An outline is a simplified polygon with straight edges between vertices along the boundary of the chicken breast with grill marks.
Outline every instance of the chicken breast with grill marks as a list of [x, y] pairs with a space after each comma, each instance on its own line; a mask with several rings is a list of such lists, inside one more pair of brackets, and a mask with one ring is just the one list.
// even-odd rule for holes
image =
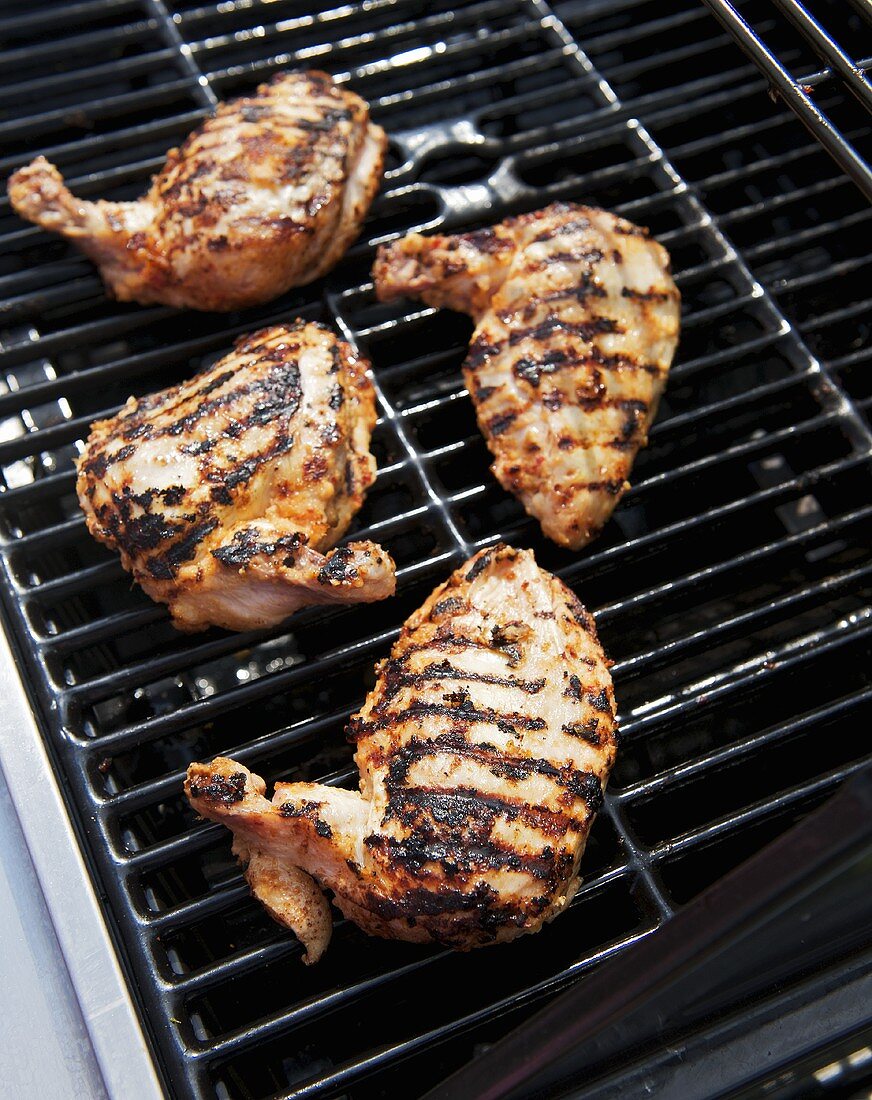
[[567, 586], [537, 566], [532, 553], [501, 546], [478, 553], [441, 586], [407, 622], [361, 711], [350, 722], [360, 774], [360, 793], [312, 783], [278, 783], [269, 802], [263, 780], [227, 757], [189, 767], [185, 790], [196, 812], [231, 828], [235, 852], [246, 865], [249, 885], [275, 918], [298, 933], [311, 963], [324, 951], [330, 934], [329, 910], [320, 888], [333, 889], [338, 909], [372, 935], [420, 942], [435, 941], [464, 950], [532, 933], [565, 909], [577, 889], [582, 852], [616, 754], [616, 725], [613, 686], [591, 617]]
[[108, 289], [117, 299], [213, 311], [237, 309], [272, 300], [291, 287], [314, 281], [333, 267], [356, 236], [380, 183], [387, 140], [383, 130], [369, 121], [368, 105], [357, 95], [337, 86], [326, 73], [310, 72], [280, 74], [249, 96], [224, 104], [169, 157], [145, 197], [135, 202], [84, 201], [69, 192], [58, 169], [41, 156], [9, 179], [9, 197], [19, 215], [74, 241], [98, 266]]
[[481, 429], [494, 456], [493, 471], [502, 486], [519, 497], [528, 512], [540, 521], [544, 534], [565, 548], [580, 549], [600, 532], [625, 490], [636, 453], [646, 442], [678, 340], [680, 296], [670, 274], [668, 253], [641, 228], [601, 210], [562, 202], [478, 232], [449, 237], [410, 236], [380, 248], [373, 272], [378, 297], [384, 301], [406, 296], [471, 314], [477, 324], [463, 370]]
[[327, 553], [346, 530], [375, 477], [375, 462], [367, 447], [376, 418], [374, 390], [367, 373], [368, 364], [327, 327], [300, 321], [292, 325], [272, 327], [240, 339], [231, 353], [187, 383], [129, 402], [116, 417], [95, 423], [78, 464], [77, 491], [91, 535], [119, 552], [123, 565], [153, 599], [168, 604], [176, 627], [193, 632], [214, 625], [235, 631], [276, 625], [303, 605], [342, 602], [372, 602], [394, 594], [394, 565], [388, 554], [371, 542], [354, 543]]

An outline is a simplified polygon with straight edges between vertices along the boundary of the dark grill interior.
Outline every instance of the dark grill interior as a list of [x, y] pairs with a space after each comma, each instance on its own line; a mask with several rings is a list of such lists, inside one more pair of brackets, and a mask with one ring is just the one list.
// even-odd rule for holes
[[[870, 615], [870, 387], [869, 208], [860, 192], [793, 116], [766, 95], [766, 81], [699, 1], [577, 0], [550, 10], [539, 2], [449, 4], [380, 0], [315, 13], [289, 0], [236, 0], [203, 6], [154, 0], [80, 0], [0, 19], [5, 48], [0, 104], [1, 174], [45, 151], [83, 195], [131, 199], [210, 105], [287, 65], [328, 68], [366, 97], [393, 140], [389, 174], [361, 240], [330, 278], [255, 311], [222, 317], [112, 304], [86, 259], [12, 215], [4, 198], [0, 218], [0, 515], [5, 606], [29, 688], [169, 1088], [178, 1096], [412, 1097], [523, 1019], [547, 996], [654, 928], [711, 882], [808, 812], [868, 759]], [[232, 754], [268, 778], [357, 782], [341, 727], [360, 703], [403, 618], [472, 550], [500, 538], [530, 547], [593, 608], [614, 668], [625, 743], [584, 861], [585, 883], [570, 911], [536, 937], [469, 956], [371, 940], [343, 921], [322, 964], [305, 969], [297, 945], [250, 900], [222, 829], [196, 823], [180, 794], [183, 769], [191, 759]], [[227, 349], [233, 334], [296, 315], [337, 322], [375, 361], [382, 416], [374, 438], [380, 476], [350, 533], [382, 542], [401, 566], [398, 599], [354, 610], [305, 612], [275, 636], [181, 635], [87, 534], [75, 500], [72, 461], [91, 420], [137, 395], [180, 380]], [[684, 301], [683, 336], [660, 416], [634, 470], [634, 485], [599, 541], [578, 557], [557, 550], [493, 480], [459, 371], [471, 325], [455, 314], [376, 304], [367, 278], [374, 243], [413, 228], [480, 226], [558, 197], [594, 202], [648, 226], [669, 249]], [[869, 116], [768, 3], [742, 3], [741, 10], [858, 148], [869, 142]], [[859, 9], [841, 4], [837, 19], [857, 58], [872, 54]]]

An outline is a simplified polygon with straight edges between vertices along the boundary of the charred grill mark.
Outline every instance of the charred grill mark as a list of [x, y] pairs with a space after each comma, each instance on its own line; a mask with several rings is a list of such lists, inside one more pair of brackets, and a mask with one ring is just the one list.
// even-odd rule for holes
[[235, 533], [230, 542], [212, 551], [212, 555], [224, 565], [236, 568], [244, 568], [255, 556], [262, 555], [271, 557], [281, 552], [284, 556], [281, 563], [287, 567], [294, 567], [296, 551], [308, 541], [303, 533], [296, 532], [288, 536], [283, 536], [273, 541], [263, 541], [258, 539], [258, 528], [249, 527]]
[[617, 222], [611, 225], [611, 230], [616, 233], [624, 236], [637, 237], [647, 239], [650, 237], [650, 231], [646, 228], [633, 225], [629, 223], [623, 223]]
[[582, 685], [578, 675], [572, 674], [568, 677], [568, 682], [563, 694], [566, 697], [581, 702], [582, 698]]
[[388, 802], [382, 825], [393, 819], [410, 828], [421, 821], [425, 814], [433, 823], [458, 828], [471, 822], [490, 819], [489, 826], [499, 817], [511, 822], [518, 820], [554, 838], [564, 838], [568, 830], [580, 830], [586, 823], [560, 810], [552, 810], [542, 806], [531, 805], [521, 800], [481, 792], [469, 787], [446, 788], [420, 787], [404, 787], [394, 790]]
[[485, 254], [492, 254], [514, 250], [514, 244], [511, 240], [497, 234], [495, 228], [491, 227], [465, 234], [459, 239], [476, 250]]
[[665, 372], [656, 364], [640, 362], [628, 356], [620, 354], [607, 355], [594, 345], [588, 353], [588, 358], [594, 362], [597, 366], [608, 371], [633, 370], [641, 371], [659, 377]]
[[[272, 445], [261, 453], [252, 456], [241, 462], [224, 477], [224, 485], [227, 490], [231, 490], [249, 481], [261, 466], [289, 451], [293, 444], [293, 437], [282, 432], [277, 435]], [[218, 471], [214, 476], [219, 478], [222, 471]]]
[[510, 412], [492, 417], [486, 424], [486, 428], [492, 436], [499, 436], [509, 429], [516, 419], [518, 414], [514, 412]]
[[587, 692], [586, 699], [594, 709], [602, 713], [611, 714], [611, 706], [607, 689], [603, 688], [599, 693], [595, 695]]
[[602, 743], [600, 733], [598, 732], [599, 722], [598, 718], [593, 718], [588, 721], [580, 723], [569, 723], [562, 726], [562, 731], [575, 738], [585, 741], [593, 746], [598, 746]]
[[395, 790], [404, 787], [413, 764], [430, 756], [446, 755], [457, 756], [476, 761], [497, 777], [517, 782], [536, 774], [548, 777], [569, 795], [581, 798], [585, 801], [591, 814], [598, 812], [602, 802], [602, 789], [598, 777], [592, 772], [578, 770], [570, 762], [559, 767], [542, 758], [513, 756], [502, 752], [493, 745], [485, 742], [470, 742], [457, 732], [447, 732], [430, 739], [412, 737], [401, 747], [394, 750], [388, 757], [390, 761], [386, 786], [389, 795]]
[[465, 579], [470, 582], [474, 581], [487, 567], [490, 563], [493, 557], [494, 551], [487, 551], [479, 556], [467, 572]]
[[236, 772], [227, 776], [217, 773], [213, 773], [205, 784], [197, 780], [190, 781], [189, 789], [192, 798], [202, 798], [214, 803], [229, 805], [242, 801], [245, 796], [246, 773]]
[[468, 836], [446, 837], [426, 829], [419, 829], [402, 839], [375, 834], [364, 837], [364, 843], [368, 848], [381, 851], [388, 862], [400, 866], [413, 873], [419, 872], [426, 864], [432, 862], [440, 865], [447, 877], [464, 876], [488, 870], [509, 870], [526, 873], [551, 884], [555, 883], [571, 869], [573, 858], [568, 852], [557, 852], [548, 845], [538, 853], [520, 853], [509, 846], [490, 839], [478, 838], [471, 840]]
[[514, 373], [518, 378], [527, 382], [534, 387], [538, 387], [541, 379], [542, 371], [542, 365], [534, 361], [527, 358], [522, 358], [514, 363], [512, 368]]
[[[389, 897], [371, 891], [366, 898], [366, 908], [387, 921], [401, 918], [436, 917], [448, 913], [467, 913], [471, 921], [481, 925], [485, 922], [487, 912], [492, 914], [492, 920], [499, 920], [498, 914], [504, 911], [501, 907], [494, 907], [499, 894], [486, 883], [480, 882], [470, 891], [463, 891], [442, 885], [438, 892], [425, 887], [409, 889], [397, 896]], [[508, 923], [509, 916], [517, 919], [517, 913], [509, 909], [506, 921], [500, 923]]]
[[429, 682], [444, 680], [454, 680], [462, 682], [473, 682], [515, 689], [531, 695], [539, 693], [544, 687], [546, 682], [545, 678], [530, 680], [479, 673], [455, 667], [446, 659], [440, 662], [431, 662], [419, 671], [408, 671], [406, 663], [409, 656], [408, 652], [402, 657], [388, 660], [381, 666], [380, 673], [382, 679], [383, 691], [380, 706], [394, 697], [405, 687], [419, 686]]
[[580, 243], [578, 247], [551, 252], [541, 261], [544, 266], [557, 262], [562, 262], [574, 264], [579, 263], [586, 263], [592, 265], [599, 263], [603, 258], [603, 253], [598, 249]]
[[328, 461], [324, 455], [319, 453], [315, 453], [306, 458], [303, 463], [303, 469], [304, 479], [308, 481], [317, 481], [322, 479], [327, 474], [329, 467]]
[[579, 491], [598, 492], [604, 492], [609, 495], [616, 496], [621, 495], [626, 487], [626, 481], [622, 478], [617, 479], [592, 481], [584, 483], [578, 486]]
[[[302, 396], [301, 380], [298, 363], [284, 359], [286, 352], [279, 347], [263, 358], [271, 361], [266, 375], [253, 379], [207, 400], [201, 398], [217, 389], [214, 378], [200, 389], [180, 396], [178, 390], [173, 392], [173, 397], [179, 397], [174, 406], [160, 409], [160, 414], [165, 416], [186, 403], [194, 406], [188, 413], [169, 423], [156, 426], [138, 415], [142, 411], [154, 411], [140, 404], [131, 416], [122, 418], [124, 427], [121, 433], [124, 439], [145, 436], [150, 439], [189, 434], [204, 419], [212, 414], [241, 402], [242, 398], [263, 394], [264, 398], [257, 400], [248, 415], [240, 417], [234, 422], [241, 431], [251, 426], [264, 426], [283, 416], [289, 421], [297, 412]], [[237, 372], [225, 372], [221, 377], [222, 383], [232, 376]], [[253, 348], [251, 354], [261, 349]], [[164, 395], [169, 403], [169, 395]]]
[[501, 351], [501, 345], [488, 343], [484, 335], [480, 335], [471, 342], [464, 365], [469, 369], [474, 370], [483, 365], [487, 360]]
[[146, 566], [151, 575], [157, 579], [169, 579], [174, 576], [182, 564], [193, 559], [196, 553], [196, 548], [218, 525], [218, 517], [212, 517], [191, 528], [185, 536], [173, 544], [163, 555], [147, 559]]
[[[587, 217], [582, 215], [557, 224], [541, 232], [533, 238], [533, 243], [540, 243], [552, 240], [557, 237], [571, 235], [589, 229], [591, 224]], [[601, 252], [597, 258], [602, 259]]]
[[184, 529], [184, 523], [174, 523], [161, 514], [147, 513], [128, 519], [120, 543], [129, 552], [139, 552], [155, 549], [163, 543], [169, 541], [179, 530]]
[[437, 602], [433, 607], [431, 613], [431, 618], [435, 618], [447, 614], [453, 614], [467, 609], [467, 606], [463, 600], [457, 597], [447, 597]]
[[358, 573], [355, 567], [351, 564], [354, 556], [353, 551], [347, 547], [340, 547], [331, 556], [327, 562], [319, 571], [317, 578], [319, 583], [323, 585], [340, 585], [348, 583], [357, 578]]
[[493, 647], [477, 639], [456, 634], [446, 624], [438, 628], [438, 633], [430, 640], [419, 643], [412, 643], [404, 647], [404, 658], [416, 652], [435, 650], [440, 651], [478, 649], [488, 650]]
[[491, 629], [491, 646], [503, 652], [507, 657], [510, 667], [514, 667], [519, 662], [522, 655], [522, 650], [519, 644], [520, 636], [516, 623], [509, 624], [498, 624]]
[[[642, 371], [655, 375], [662, 373], [656, 365], [640, 363], [621, 355], [605, 356], [595, 346], [580, 356], [559, 349], [548, 352], [540, 358], [523, 357], [512, 363], [512, 370], [516, 377], [527, 382], [537, 389], [543, 376], [554, 374], [561, 371], [577, 368], [601, 368], [607, 371], [625, 369]], [[476, 390], [476, 397], [480, 397], [480, 391]]]
[[538, 387], [543, 374], [548, 374], [579, 361], [574, 359], [565, 351], [555, 349], [547, 352], [539, 359], [523, 357], [513, 363], [512, 370], [516, 377], [528, 382], [534, 387]]
[[271, 107], [266, 105], [258, 105], [252, 102], [250, 105], [243, 106], [240, 110], [240, 116], [243, 122], [253, 123], [261, 121], [264, 117], [268, 117], [271, 112]]
[[569, 609], [578, 625], [589, 634], [595, 636], [595, 622], [593, 617], [581, 602], [577, 595], [572, 591], [567, 589], [567, 602]]
[[350, 121], [352, 117], [351, 112], [346, 109], [337, 109], [326, 111], [322, 118], [315, 120], [295, 119], [293, 124], [294, 128], [307, 132], [316, 133], [327, 133], [333, 130], [339, 123]]
[[333, 831], [330, 825], [318, 815], [318, 811], [322, 808], [322, 803], [306, 800], [299, 804], [288, 802], [280, 806], [279, 812], [282, 817], [288, 819], [305, 818], [312, 822], [317, 835], [325, 839], [332, 839]]
[[644, 302], [664, 302], [672, 300], [675, 294], [669, 292], [651, 291], [644, 292], [624, 286], [621, 292], [623, 297], [633, 300]]
[[445, 717], [464, 724], [493, 724], [502, 732], [510, 736], [517, 736], [518, 730], [537, 731], [547, 728], [547, 724], [544, 719], [512, 712], [508, 713], [498, 712], [492, 708], [478, 709], [465, 691], [447, 694], [448, 703], [416, 702], [401, 710], [381, 713], [375, 719], [365, 720], [359, 717], [352, 718], [348, 727], [350, 736], [357, 741], [381, 731], [393, 728], [405, 721], [426, 717]]
[[227, 370], [216, 374], [206, 382], [206, 384], [197, 391], [196, 397], [203, 397], [207, 396], [223, 385], [228, 382], [234, 377], [235, 371], [231, 370]]
[[592, 275], [585, 275], [578, 284], [573, 287], [552, 292], [530, 302], [525, 308], [523, 312], [525, 319], [532, 317], [540, 305], [566, 301], [573, 301], [581, 305], [591, 298], [607, 298], [607, 291], [596, 280]]
[[579, 322], [571, 322], [553, 314], [536, 326], [516, 330], [510, 334], [508, 344], [513, 347], [526, 339], [543, 340], [556, 331], [571, 332], [586, 341], [592, 341], [595, 336], [602, 334], [620, 333], [622, 330], [616, 320], [605, 317], [592, 317], [589, 321]]
[[109, 466], [128, 458], [135, 452], [136, 448], [134, 444], [127, 444], [112, 454], [102, 452], [84, 462], [82, 468], [95, 477], [101, 479], [105, 476]]

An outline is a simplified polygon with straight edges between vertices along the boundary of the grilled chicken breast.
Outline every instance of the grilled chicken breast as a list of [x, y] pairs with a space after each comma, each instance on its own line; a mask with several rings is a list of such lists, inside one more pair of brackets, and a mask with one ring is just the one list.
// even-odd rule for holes
[[501, 546], [478, 553], [441, 586], [406, 623], [389, 659], [379, 665], [377, 683], [348, 729], [357, 744], [360, 793], [311, 783], [278, 783], [268, 802], [263, 779], [226, 757], [189, 767], [185, 791], [198, 814], [229, 826], [252, 889], [276, 919], [296, 931], [313, 963], [325, 948], [332, 928], [321, 887], [331, 889], [342, 912], [370, 934], [418, 942], [437, 941], [462, 950], [508, 940], [536, 930], [567, 907], [577, 887], [580, 859], [615, 756], [615, 702], [608, 664], [598, 641], [593, 620], [568, 588], [537, 566], [532, 553]]
[[668, 253], [641, 228], [601, 210], [560, 202], [481, 231], [450, 237], [424, 237], [417, 233], [380, 248], [373, 272], [377, 294], [383, 301], [406, 296], [471, 314], [477, 324], [463, 370], [481, 429], [495, 458], [492, 469], [503, 488], [517, 495], [548, 537], [568, 548], [579, 549], [599, 534], [625, 490], [636, 452], [645, 444], [678, 340], [680, 295], [670, 275]]
[[380, 183], [386, 142], [384, 131], [369, 121], [368, 106], [360, 97], [337, 86], [325, 72], [284, 73], [258, 88], [255, 95], [225, 103], [177, 149], [170, 150], [166, 164], [143, 199], [133, 202], [83, 201], [69, 193], [58, 169], [42, 157], [10, 177], [9, 194], [13, 207], [23, 217], [72, 240], [97, 264], [109, 291], [118, 299], [214, 311], [238, 309], [273, 299], [291, 287], [313, 281], [333, 267], [356, 236]]
[[94, 424], [78, 464], [77, 491], [91, 535], [119, 552], [124, 566], [153, 599], [168, 604], [176, 627], [193, 632], [214, 625], [236, 630], [273, 626], [303, 605], [349, 601], [369, 602], [394, 594], [394, 563], [381, 548], [369, 542], [353, 543], [325, 555], [349, 526], [375, 476], [375, 461], [367, 449], [376, 417], [374, 393], [365, 361], [355, 357], [350, 346], [325, 327], [300, 321], [293, 325], [272, 327], [240, 339], [231, 353], [187, 383], [127, 403], [117, 416]]

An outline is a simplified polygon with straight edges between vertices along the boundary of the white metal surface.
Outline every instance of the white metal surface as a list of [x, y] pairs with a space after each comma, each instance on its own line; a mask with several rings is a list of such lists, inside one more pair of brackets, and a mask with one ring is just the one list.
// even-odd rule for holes
[[[4, 1014], [4, 1041], [0, 1046], [4, 1094], [23, 1100], [29, 1095], [13, 1087], [20, 1073], [39, 1087], [39, 1094], [100, 1100], [107, 1094], [114, 1100], [160, 1100], [164, 1096], [107, 928], [4, 631], [0, 630], [0, 763], [11, 800], [0, 815], [0, 845], [8, 838], [11, 854], [19, 822], [28, 850], [5, 858], [0, 876], [0, 931], [4, 960], [0, 972]], [[78, 1004], [69, 996], [71, 983]], [[39, 980], [40, 989], [29, 987]], [[9, 811], [14, 806], [17, 822]]]

